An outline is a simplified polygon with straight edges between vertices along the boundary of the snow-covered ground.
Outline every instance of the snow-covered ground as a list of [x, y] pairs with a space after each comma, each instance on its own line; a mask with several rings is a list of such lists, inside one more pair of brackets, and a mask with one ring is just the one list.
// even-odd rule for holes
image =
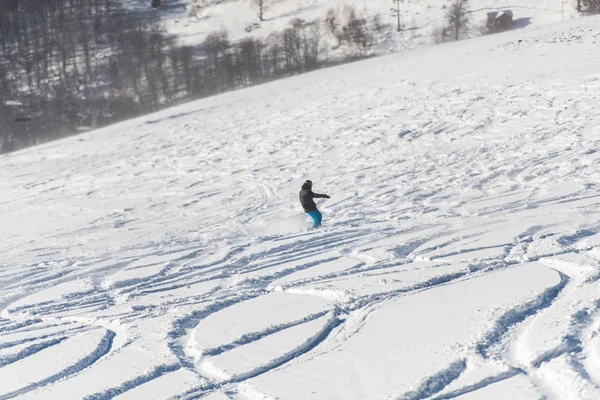
[[[588, 18], [559, 25], [479, 38], [336, 67], [195, 102], [90, 133], [0, 157], [0, 399], [298, 399], [600, 399], [600, 162], [599, 65], [600, 18]], [[316, 191], [332, 195], [319, 203], [324, 215], [323, 229], [311, 230], [296, 198], [303, 180], [313, 179]]]
[[[376, 40], [375, 51], [381, 53], [414, 48], [432, 44], [432, 30], [443, 25], [446, 8], [453, 2], [449, 0], [400, 0], [400, 21], [402, 32], [396, 33], [397, 18], [391, 10], [396, 7], [392, 0], [265, 0], [264, 22], [259, 20], [257, 7], [253, 0], [163, 0], [164, 5], [158, 12], [164, 22], [167, 31], [177, 36], [183, 44], [196, 44], [202, 41], [212, 32], [226, 29], [231, 39], [236, 40], [249, 36], [265, 39], [274, 32], [280, 32], [289, 27], [291, 21], [298, 18], [308, 21], [319, 20], [322, 26], [323, 44], [329, 47], [328, 54], [335, 57], [336, 51], [331, 48], [337, 43], [335, 39], [327, 30], [325, 20], [328, 10], [334, 9], [338, 22], [344, 21], [345, 9], [352, 6], [360, 16], [366, 17], [371, 27], [377, 15], [383, 28], [380, 32], [375, 32]], [[487, 12], [502, 9], [509, 9], [513, 11], [517, 27], [549, 24], [578, 18], [574, 0], [478, 0], [468, 2], [471, 13], [471, 22], [474, 33], [485, 20]], [[139, 2], [142, 8], [147, 8], [148, 0], [128, 0], [132, 2]]]

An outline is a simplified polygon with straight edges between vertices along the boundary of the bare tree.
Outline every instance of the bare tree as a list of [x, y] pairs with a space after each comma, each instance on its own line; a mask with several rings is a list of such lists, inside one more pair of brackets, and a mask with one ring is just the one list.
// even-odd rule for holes
[[367, 28], [366, 24], [366, 20], [363, 16], [358, 16], [354, 9], [350, 9], [347, 20], [347, 23], [343, 30], [346, 36], [348, 42], [357, 46], [360, 48], [365, 49], [371, 46], [373, 41], [372, 35]]
[[372, 21], [373, 29], [376, 32], [380, 34], [384, 31], [385, 27], [385, 24], [382, 22], [380, 13], [374, 16]]
[[267, 10], [268, 6], [268, 0], [251, 0], [253, 4], [257, 6], [258, 8], [258, 15], [260, 22], [264, 21], [264, 12]]
[[340, 29], [340, 22], [339, 18], [338, 13], [334, 8], [330, 8], [327, 12], [325, 19], [325, 23], [329, 32], [337, 39], [337, 43], [334, 49], [342, 45], [342, 44], [345, 39], [344, 34]]
[[437, 44], [448, 42], [450, 39], [450, 34], [449, 29], [450, 29], [446, 24], [445, 26], [439, 27], [434, 28], [433, 32], [432, 33], [433, 42]]
[[209, 4], [208, 0], [191, 0], [190, 7], [189, 16], [193, 18], [197, 18], [199, 13], [205, 8], [209, 5]]
[[445, 17], [454, 40], [461, 40], [468, 32], [470, 21], [470, 11], [466, 0], [454, 0], [454, 1], [446, 12]]
[[262, 68], [263, 62], [263, 51], [265, 46], [260, 39], [246, 38], [238, 44], [238, 59], [237, 63], [239, 66], [239, 71], [240, 77], [243, 84], [253, 84], [261, 80], [263, 76], [263, 72]]
[[320, 44], [322, 36], [320, 21], [316, 20], [309, 25], [308, 30], [308, 34], [305, 34], [304, 40], [305, 54], [305, 65], [307, 69], [314, 69], [318, 67], [318, 62], [320, 50]]
[[195, 75], [194, 72], [193, 58], [194, 54], [194, 49], [189, 46], [183, 46], [180, 50], [180, 59], [181, 61], [186, 90], [188, 94], [192, 94], [194, 90], [193, 81]]
[[283, 69], [281, 65], [281, 60], [283, 60], [283, 52], [284, 54], [283, 45], [283, 39], [281, 34], [275, 33], [271, 33], [267, 38], [268, 52], [269, 56], [265, 58], [266, 66], [265, 68], [272, 77], [279, 77], [282, 73]]
[[327, 13], [325, 18], [325, 22], [329, 31], [332, 35], [336, 36], [336, 35], [338, 31], [338, 27], [337, 14], [335, 9], [331, 8], [327, 10]]

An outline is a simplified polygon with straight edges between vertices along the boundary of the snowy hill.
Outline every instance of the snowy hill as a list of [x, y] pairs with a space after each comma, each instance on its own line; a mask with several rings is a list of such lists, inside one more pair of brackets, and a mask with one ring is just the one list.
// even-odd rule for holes
[[[396, 34], [396, 18], [390, 10], [396, 5], [389, 0], [265, 0], [266, 7], [263, 22], [259, 21], [257, 7], [252, 0], [180, 0], [173, 3], [165, 2], [166, 6], [160, 12], [164, 20], [168, 32], [175, 34], [186, 44], [195, 44], [203, 40], [209, 33], [223, 29], [229, 32], [231, 39], [236, 40], [250, 36], [264, 39], [274, 32], [282, 32], [294, 18], [299, 18], [308, 21], [317, 20], [324, 21], [329, 9], [333, 9], [338, 18], [343, 18], [344, 7], [352, 7], [361, 15], [371, 20], [378, 16], [383, 29], [378, 36], [379, 45], [374, 51], [382, 52], [413, 48], [431, 44], [432, 31], [443, 24], [444, 13], [451, 0], [405, 0], [400, 3], [402, 33]], [[578, 17], [573, 2], [565, 0], [479, 0], [470, 2], [471, 18], [474, 29], [484, 21], [487, 12], [499, 9], [512, 9], [521, 26], [529, 24], [538, 25], [550, 24]], [[331, 45], [336, 43], [333, 37], [327, 37], [326, 29], [323, 29], [324, 39]]]
[[[0, 398], [35, 399], [412, 399], [600, 399], [600, 300], [600, 163], [598, 99], [600, 18], [589, 18], [557, 25], [451, 43], [327, 69], [198, 101], [103, 129], [0, 157]], [[314, 180], [315, 191], [332, 195], [318, 204], [324, 215], [324, 228], [312, 231], [298, 203], [298, 190], [305, 178]]]

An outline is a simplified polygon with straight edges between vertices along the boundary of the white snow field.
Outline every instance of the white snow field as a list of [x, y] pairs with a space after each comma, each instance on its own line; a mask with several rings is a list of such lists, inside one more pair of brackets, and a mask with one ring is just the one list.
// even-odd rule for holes
[[[0, 157], [0, 399], [187, 399], [223, 400], [480, 399], [600, 399], [600, 18], [587, 19], [469, 40], [336, 67], [198, 101], [85, 134]], [[313, 179], [315, 191], [332, 195], [319, 203], [325, 225], [313, 231], [298, 202], [298, 190], [305, 179]]]
[[[349, 51], [345, 46], [335, 49], [339, 45], [333, 35], [327, 29], [325, 19], [329, 10], [333, 10], [339, 23], [344, 21], [349, 7], [353, 8], [359, 15], [366, 18], [370, 26], [374, 25], [377, 16], [380, 28], [374, 31], [375, 41], [373, 52], [380, 53], [410, 49], [432, 44], [433, 30], [444, 25], [444, 15], [452, 0], [400, 0], [400, 18], [401, 32], [397, 33], [397, 18], [391, 10], [397, 6], [392, 0], [265, 0], [264, 21], [258, 19], [258, 7], [253, 0], [163, 0], [164, 5], [156, 12], [164, 23], [166, 31], [174, 35], [184, 44], [195, 45], [202, 41], [211, 33], [222, 30], [226, 30], [233, 41], [248, 37], [267, 39], [274, 33], [279, 33], [288, 28], [293, 20], [298, 18], [307, 21], [320, 20], [323, 45], [328, 46], [327, 55], [332, 58]], [[549, 24], [579, 18], [574, 0], [478, 0], [469, 2], [470, 18], [474, 32], [485, 21], [487, 12], [508, 9], [513, 10], [516, 27]], [[138, 10], [147, 10], [149, 2], [145, 0], [127, 0], [128, 7]]]

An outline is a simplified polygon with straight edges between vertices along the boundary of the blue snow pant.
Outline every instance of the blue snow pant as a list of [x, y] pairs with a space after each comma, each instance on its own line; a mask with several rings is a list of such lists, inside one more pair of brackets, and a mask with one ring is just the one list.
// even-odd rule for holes
[[313, 220], [313, 228], [317, 228], [317, 227], [321, 226], [322, 216], [321, 212], [317, 209], [316, 210], [309, 212], [306, 213], [311, 216]]

